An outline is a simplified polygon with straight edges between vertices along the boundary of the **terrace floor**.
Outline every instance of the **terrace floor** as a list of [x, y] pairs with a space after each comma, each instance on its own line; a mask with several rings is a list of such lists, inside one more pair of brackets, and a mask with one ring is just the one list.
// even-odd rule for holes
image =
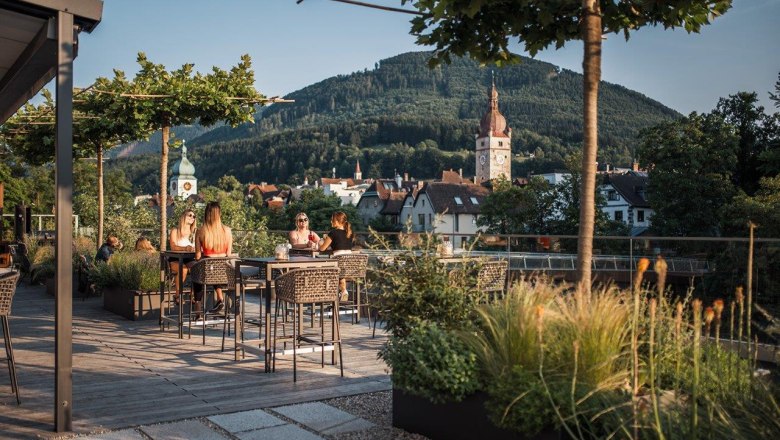
[[[308, 359], [298, 356], [298, 383], [293, 383], [291, 356], [277, 358], [276, 373], [264, 374], [262, 359], [247, 352], [244, 361], [233, 361], [232, 338], [229, 351], [221, 352], [221, 329], [209, 329], [204, 347], [199, 331], [194, 329], [192, 339], [178, 340], [175, 328], [161, 332], [157, 320], [131, 321], [102, 309], [102, 298], [73, 299], [73, 431], [72, 435], [187, 418], [277, 406], [391, 389], [391, 383], [385, 364], [377, 358], [377, 352], [385, 340], [384, 333], [373, 340], [365, 318], [360, 325], [351, 325], [346, 317], [342, 318], [341, 327], [344, 344], [344, 378], [340, 377], [338, 366], [320, 367], [318, 354]], [[58, 438], [54, 431], [54, 298], [46, 294], [44, 288], [20, 284], [14, 298], [10, 322], [22, 404], [17, 406], [6, 371], [0, 371], [0, 438]], [[248, 311], [257, 310], [258, 297], [250, 293]], [[0, 368], [6, 370], [5, 362], [1, 362]]]

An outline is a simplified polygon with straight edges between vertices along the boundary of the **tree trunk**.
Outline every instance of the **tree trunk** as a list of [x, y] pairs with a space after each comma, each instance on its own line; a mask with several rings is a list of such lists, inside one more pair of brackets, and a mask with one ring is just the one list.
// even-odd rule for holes
[[598, 128], [597, 124], [598, 98], [598, 89], [601, 73], [601, 33], [602, 25], [599, 1], [595, 0], [583, 0], [583, 10], [584, 18], [582, 31], [584, 47], [583, 68], [584, 79], [583, 98], [583, 130], [582, 177], [580, 199], [580, 216], [578, 250], [578, 279], [580, 286], [590, 292], [592, 280], [591, 274], [595, 211], [596, 162], [598, 145]]
[[160, 205], [160, 251], [165, 251], [167, 248], [167, 174], [169, 142], [170, 126], [166, 124], [162, 128], [162, 140], [160, 178], [160, 197], [159, 201]]
[[97, 170], [97, 187], [98, 211], [97, 247], [99, 249], [103, 242], [104, 236], [104, 187], [103, 164], [103, 149], [101, 144], [96, 144]]

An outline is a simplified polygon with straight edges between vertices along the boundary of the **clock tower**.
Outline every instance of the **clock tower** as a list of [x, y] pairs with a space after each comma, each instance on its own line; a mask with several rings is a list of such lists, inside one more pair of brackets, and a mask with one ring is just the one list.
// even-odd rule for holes
[[511, 128], [507, 127], [506, 120], [498, 108], [498, 96], [494, 80], [488, 94], [488, 110], [482, 118], [480, 124], [480, 131], [476, 139], [476, 182], [480, 183], [495, 179], [502, 175], [508, 180], [511, 180]]
[[187, 148], [183, 144], [181, 159], [174, 164], [170, 181], [169, 194], [175, 198], [186, 198], [193, 194], [197, 194], [197, 180], [195, 177], [195, 170], [194, 166], [187, 158]]

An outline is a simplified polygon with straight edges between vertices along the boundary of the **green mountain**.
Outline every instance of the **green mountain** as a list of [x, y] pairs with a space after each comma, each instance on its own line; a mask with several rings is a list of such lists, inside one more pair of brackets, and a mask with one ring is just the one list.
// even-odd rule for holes
[[[467, 176], [474, 173], [474, 136], [487, 106], [487, 93], [493, 74], [499, 95], [499, 107], [512, 129], [513, 175], [524, 175], [529, 171], [539, 172], [561, 167], [564, 156], [581, 146], [582, 75], [547, 63], [525, 58], [521, 64], [500, 69], [481, 67], [469, 58], [454, 59], [452, 64], [431, 69], [427, 67], [428, 52], [412, 52], [381, 60], [374, 69], [329, 78], [288, 95], [295, 103], [273, 105], [258, 113], [255, 123], [234, 128], [222, 126], [189, 140], [190, 156], [200, 179], [213, 183], [222, 175], [233, 175], [243, 182], [300, 182], [305, 177], [329, 176], [334, 167], [338, 176], [351, 176], [358, 159], [365, 177], [391, 177], [395, 171], [409, 173], [418, 179], [439, 176], [442, 169], [462, 169]], [[629, 164], [639, 130], [679, 117], [678, 113], [643, 95], [618, 85], [601, 83], [599, 110], [600, 160], [619, 165]], [[123, 169], [140, 192], [155, 192], [157, 156], [142, 156], [115, 161], [114, 166]]]
[[[140, 140], [121, 145], [108, 151], [107, 157], [112, 159], [129, 157], [144, 154], [160, 154], [162, 138], [161, 132], [157, 131], [150, 136], [148, 140]], [[205, 127], [195, 124], [196, 125], [176, 126], [171, 128], [171, 136], [172, 140], [183, 140], [188, 142], [193, 139], [213, 129], [213, 127]]]

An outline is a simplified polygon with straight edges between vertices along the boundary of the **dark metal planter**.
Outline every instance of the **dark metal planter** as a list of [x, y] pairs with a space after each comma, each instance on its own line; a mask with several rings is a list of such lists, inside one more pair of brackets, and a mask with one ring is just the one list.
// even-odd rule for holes
[[119, 288], [103, 289], [103, 308], [131, 320], [147, 320], [152, 319], [159, 320], [160, 314], [160, 291], [154, 291], [148, 292]]
[[551, 427], [532, 437], [528, 437], [518, 433], [496, 427], [489, 419], [484, 405], [488, 397], [486, 393], [479, 392], [469, 396], [460, 402], [452, 402], [440, 404], [435, 404], [424, 398], [408, 394], [401, 390], [393, 389], [393, 425], [406, 431], [420, 434], [432, 439], [460, 439], [469, 440], [479, 438], [484, 438], [494, 440], [560, 440], [560, 433]]

